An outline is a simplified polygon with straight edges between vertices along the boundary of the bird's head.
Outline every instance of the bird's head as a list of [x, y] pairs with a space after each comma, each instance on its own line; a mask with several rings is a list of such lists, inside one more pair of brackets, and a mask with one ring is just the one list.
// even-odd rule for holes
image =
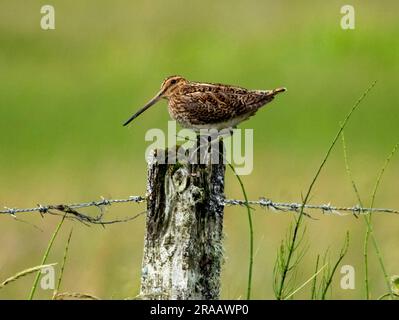
[[180, 76], [176, 75], [174, 76], [170, 76], [166, 78], [163, 82], [161, 86], [161, 90], [160, 91], [162, 98], [169, 98], [173, 93], [177, 91], [180, 86], [186, 84], [187, 80]]
[[124, 123], [124, 127], [125, 126], [157, 102], [162, 98], [169, 99], [170, 96], [178, 90], [180, 86], [187, 83], [188, 81], [182, 77], [177, 75], [173, 76], [170, 76], [165, 79], [162, 84], [161, 87], [160, 91], [142, 108], [135, 113], [131, 118]]

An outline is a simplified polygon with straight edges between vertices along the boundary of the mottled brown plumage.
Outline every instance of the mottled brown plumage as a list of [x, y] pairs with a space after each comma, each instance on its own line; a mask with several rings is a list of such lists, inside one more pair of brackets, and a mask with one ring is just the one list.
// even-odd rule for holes
[[180, 76], [170, 76], [162, 83], [160, 92], [141, 109], [128, 120], [124, 125], [128, 124], [134, 119], [162, 98], [169, 100], [168, 107], [170, 116], [182, 126], [188, 128], [196, 130], [205, 128], [208, 129], [214, 128], [220, 130], [226, 128], [236, 127], [239, 123], [254, 115], [258, 109], [273, 100], [275, 95], [286, 90], [285, 88], [279, 88], [272, 90], [249, 90], [236, 86], [219, 84], [192, 82], [187, 80]]

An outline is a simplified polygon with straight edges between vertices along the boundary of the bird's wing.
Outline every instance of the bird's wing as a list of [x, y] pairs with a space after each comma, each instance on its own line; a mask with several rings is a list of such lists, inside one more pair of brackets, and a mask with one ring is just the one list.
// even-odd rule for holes
[[190, 118], [192, 123], [197, 124], [205, 124], [218, 123], [230, 120], [236, 117], [248, 114], [255, 113], [260, 107], [273, 99], [272, 91], [248, 91], [243, 93], [239, 93], [226, 91], [208, 91], [204, 92], [192, 92], [179, 97], [181, 103], [185, 105], [184, 111]]

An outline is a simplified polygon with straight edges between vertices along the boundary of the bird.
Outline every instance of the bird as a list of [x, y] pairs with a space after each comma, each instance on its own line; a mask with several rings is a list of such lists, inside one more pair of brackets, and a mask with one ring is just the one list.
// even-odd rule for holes
[[171, 117], [174, 120], [181, 126], [196, 131], [203, 129], [214, 129], [219, 130], [236, 128], [238, 124], [246, 120], [252, 116], [263, 106], [272, 101], [277, 94], [286, 91], [286, 88], [282, 87], [270, 90], [250, 90], [237, 86], [214, 83], [206, 83], [190, 81], [179, 75], [174, 75], [166, 78], [162, 83], [160, 91], [146, 104], [127, 120], [123, 125], [126, 126], [136, 118], [160, 100], [164, 99], [168, 100], [168, 110]]

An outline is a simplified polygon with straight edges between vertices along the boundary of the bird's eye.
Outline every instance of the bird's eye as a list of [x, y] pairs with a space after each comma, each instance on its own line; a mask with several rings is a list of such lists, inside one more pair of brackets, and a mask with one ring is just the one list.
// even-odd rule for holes
[[171, 80], [171, 82], [172, 86], [174, 83], [175, 85], [177, 81], [178, 80], [175, 79]]

